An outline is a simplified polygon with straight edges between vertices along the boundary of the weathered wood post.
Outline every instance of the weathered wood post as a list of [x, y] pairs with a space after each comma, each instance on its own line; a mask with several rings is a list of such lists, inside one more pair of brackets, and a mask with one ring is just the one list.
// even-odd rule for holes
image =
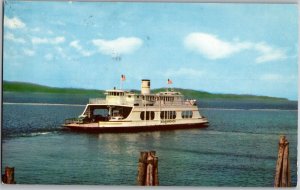
[[291, 179], [289, 161], [289, 143], [286, 138], [285, 136], [281, 136], [279, 143], [278, 157], [276, 165], [276, 172], [275, 176], [274, 187], [290, 187], [291, 185]]
[[154, 186], [158, 186], [159, 185], [158, 172], [158, 157], [154, 157]]
[[15, 184], [16, 182], [14, 180], [14, 167], [5, 167], [5, 173], [2, 177], [2, 179], [3, 183], [8, 184]]
[[148, 186], [153, 186], [153, 170], [154, 160], [152, 155], [150, 154], [149, 153], [147, 160], [147, 172], [145, 185]]
[[141, 152], [140, 155], [138, 166], [138, 173], [137, 180], [137, 184], [143, 186], [156, 186], [159, 184], [158, 179], [158, 159], [155, 155], [156, 152], [155, 151], [151, 151], [149, 152]]
[[143, 186], [145, 183], [147, 168], [147, 162], [148, 152], [140, 152], [140, 156], [138, 165], [138, 169], [137, 184], [141, 186]]

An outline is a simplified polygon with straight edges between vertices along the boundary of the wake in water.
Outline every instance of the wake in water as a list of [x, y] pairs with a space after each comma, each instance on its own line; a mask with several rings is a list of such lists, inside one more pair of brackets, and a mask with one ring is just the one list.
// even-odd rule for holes
[[56, 131], [51, 131], [53, 132], [35, 132], [27, 134], [28, 133], [21, 134], [17, 136], [24, 137], [32, 137], [46, 135], [53, 133], [56, 133]]
[[63, 131], [63, 128], [61, 127], [57, 127], [59, 128], [41, 129], [30, 129], [25, 132], [23, 131], [15, 131], [17, 130], [6, 132], [6, 133], [4, 132], [2, 137], [5, 139], [6, 138], [24, 137], [33, 137], [47, 135], [57, 134]]

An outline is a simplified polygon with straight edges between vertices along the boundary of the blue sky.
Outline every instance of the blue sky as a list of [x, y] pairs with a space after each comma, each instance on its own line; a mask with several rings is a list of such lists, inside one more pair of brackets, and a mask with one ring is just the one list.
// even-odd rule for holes
[[100, 2], [48, 2], [10, 1], [5, 2], [4, 17], [4, 54], [3, 79], [11, 81], [23, 81], [58, 87], [72, 87], [100, 89], [109, 89], [120, 86], [120, 78], [122, 74], [126, 75], [126, 80], [123, 85], [125, 89], [140, 89], [140, 80], [144, 78], [151, 79], [151, 88], [166, 87], [168, 77], [173, 81], [172, 86], [221, 93], [249, 94], [279, 97], [285, 97], [293, 100], [297, 99], [298, 65], [298, 14], [297, 5], [289, 4], [216, 4], [190, 3], [122, 3]]

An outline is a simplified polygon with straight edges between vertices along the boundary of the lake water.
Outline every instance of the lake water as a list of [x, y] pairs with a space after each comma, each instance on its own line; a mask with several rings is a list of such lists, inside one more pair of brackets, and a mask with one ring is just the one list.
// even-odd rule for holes
[[83, 110], [84, 106], [63, 105], [6, 104], [6, 102], [52, 103], [85, 104], [89, 97], [81, 96], [37, 94], [4, 93], [3, 102], [2, 141], [2, 174], [5, 166], [15, 166], [15, 179], [18, 184], [87, 184], [122, 185], [136, 185], [138, 156], [140, 151], [155, 150], [159, 160], [159, 177], [160, 185], [192, 186], [273, 186], [278, 149], [278, 142], [280, 135], [285, 134], [290, 144], [290, 159], [292, 179], [292, 185], [296, 187], [297, 179], [297, 102], [283, 103], [266, 103], [250, 101], [246, 102], [236, 101], [207, 100], [199, 101], [201, 113], [207, 117], [210, 122], [210, 127], [203, 129], [176, 130], [172, 131], [114, 134], [99, 134], [77, 133], [64, 129], [60, 126], [66, 118], [78, 116]]

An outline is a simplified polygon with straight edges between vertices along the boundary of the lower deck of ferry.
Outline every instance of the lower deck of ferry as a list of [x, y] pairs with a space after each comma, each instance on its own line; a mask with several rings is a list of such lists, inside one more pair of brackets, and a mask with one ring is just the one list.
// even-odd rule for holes
[[208, 120], [207, 122], [206, 120], [198, 123], [182, 124], [167, 124], [140, 126], [125, 126], [119, 127], [115, 126], [109, 127], [98, 127], [98, 123], [78, 124], [68, 124], [62, 125], [74, 131], [86, 132], [99, 133], [105, 132], [112, 133], [116, 132], [119, 133], [142, 132], [151, 131], [160, 131], [186, 129], [200, 128], [204, 128], [208, 127]]
[[75, 130], [85, 131], [114, 132], [148, 131], [159, 130], [171, 130], [175, 129], [198, 128], [206, 127], [208, 123], [207, 119], [199, 114], [199, 110], [196, 106], [180, 107], [171, 107], [171, 106], [162, 108], [155, 106], [131, 106], [88, 104], [82, 114], [78, 118], [68, 119], [65, 122], [63, 126]]

